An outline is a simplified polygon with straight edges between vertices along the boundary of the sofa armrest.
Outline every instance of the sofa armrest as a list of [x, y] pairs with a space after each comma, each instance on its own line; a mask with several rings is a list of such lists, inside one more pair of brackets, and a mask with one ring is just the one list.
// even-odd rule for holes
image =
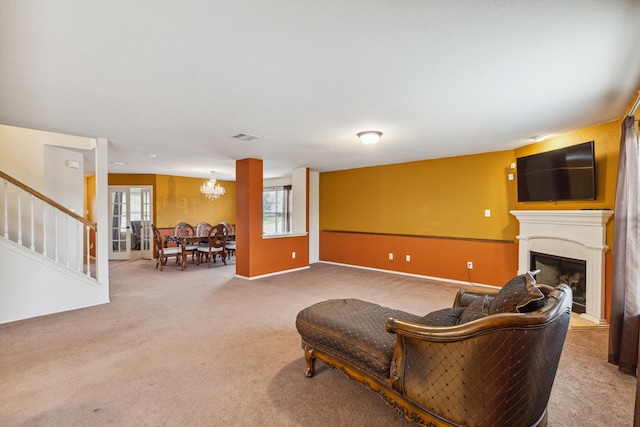
[[[537, 419], [544, 415], [568, 326], [572, 295], [569, 286], [561, 285], [550, 293], [548, 304], [534, 312], [494, 314], [465, 324], [445, 327], [429, 326], [390, 318], [386, 325], [387, 332], [396, 333], [397, 341], [391, 366], [390, 379], [393, 388], [421, 407], [435, 413], [446, 413], [448, 418], [460, 423], [495, 425], [535, 425]], [[493, 411], [498, 403], [503, 406], [501, 411]], [[519, 396], [520, 402], [511, 401], [511, 396]], [[471, 420], [468, 408], [476, 409]], [[509, 422], [504, 420], [505, 416], [511, 417]]]

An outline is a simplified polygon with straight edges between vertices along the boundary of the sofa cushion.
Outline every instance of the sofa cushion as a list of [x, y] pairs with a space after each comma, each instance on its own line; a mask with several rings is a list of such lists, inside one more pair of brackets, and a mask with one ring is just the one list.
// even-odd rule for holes
[[493, 298], [490, 304], [489, 310], [489, 314], [503, 313], [508, 312], [519, 312], [521, 308], [526, 306], [533, 301], [542, 300], [545, 296], [535, 285], [535, 280], [532, 273], [528, 272], [517, 276], [508, 281], [498, 293]]
[[491, 300], [487, 294], [483, 298], [476, 298], [469, 306], [465, 308], [459, 320], [458, 324], [463, 324], [480, 318], [485, 317], [489, 314], [490, 304]]
[[432, 326], [452, 326], [458, 324], [461, 315], [465, 309], [464, 307], [457, 307], [453, 308], [447, 308], [431, 312], [424, 316], [419, 319], [416, 323]]
[[317, 303], [301, 311], [296, 318], [296, 326], [305, 343], [319, 350], [323, 350], [343, 361], [347, 362], [373, 375], [383, 379], [389, 377], [390, 366], [397, 339], [396, 335], [386, 331], [386, 323], [389, 317], [414, 322], [418, 320], [420, 316], [381, 306], [373, 303], [355, 299], [334, 299]]

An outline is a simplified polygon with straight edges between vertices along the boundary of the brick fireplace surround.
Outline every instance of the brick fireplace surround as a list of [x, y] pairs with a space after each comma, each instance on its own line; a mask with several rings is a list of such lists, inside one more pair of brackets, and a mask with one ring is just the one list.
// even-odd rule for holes
[[535, 252], [586, 261], [586, 311], [581, 316], [590, 321], [599, 324], [606, 324], [605, 313], [605, 290], [604, 277], [605, 253], [610, 249], [606, 244], [606, 225], [613, 214], [612, 210], [515, 210], [509, 212], [516, 217], [521, 225], [517, 238], [519, 242], [519, 254], [518, 273], [521, 274], [530, 270], [530, 252]]

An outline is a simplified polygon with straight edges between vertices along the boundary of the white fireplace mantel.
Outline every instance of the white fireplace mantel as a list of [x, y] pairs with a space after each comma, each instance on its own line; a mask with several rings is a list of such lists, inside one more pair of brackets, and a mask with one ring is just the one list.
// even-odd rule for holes
[[515, 210], [509, 212], [520, 221], [520, 229], [517, 238], [519, 242], [519, 258], [518, 269], [519, 275], [530, 270], [530, 252], [535, 252], [586, 261], [586, 312], [580, 315], [593, 322], [606, 325], [604, 299], [604, 274], [605, 254], [609, 249], [606, 243], [606, 225], [613, 214], [613, 210]]

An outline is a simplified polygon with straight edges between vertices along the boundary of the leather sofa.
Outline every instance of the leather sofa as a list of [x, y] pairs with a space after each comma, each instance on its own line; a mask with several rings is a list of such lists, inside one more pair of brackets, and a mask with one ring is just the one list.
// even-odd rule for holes
[[571, 287], [564, 285], [553, 287], [535, 284], [534, 273], [530, 272], [513, 278], [501, 290], [484, 292], [458, 291], [453, 306], [421, 316], [356, 299], [337, 299], [320, 302], [301, 311], [296, 318], [296, 325], [301, 336], [306, 362], [305, 376], [312, 377], [315, 373], [315, 360], [319, 359], [374, 391], [412, 423], [428, 426], [546, 426], [547, 405], [569, 324], [572, 296]]

